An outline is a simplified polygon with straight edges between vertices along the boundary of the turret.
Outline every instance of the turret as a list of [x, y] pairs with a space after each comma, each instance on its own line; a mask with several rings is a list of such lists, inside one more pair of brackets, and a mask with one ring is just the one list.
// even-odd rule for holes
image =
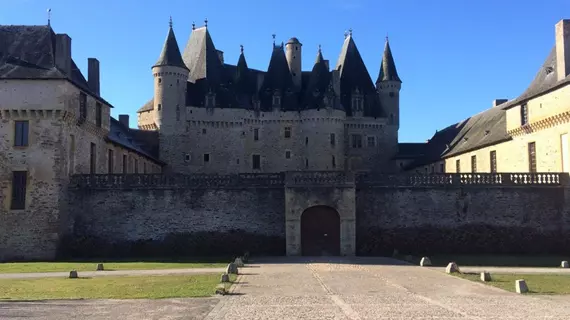
[[161, 53], [157, 62], [153, 65], [152, 70], [154, 78], [154, 102], [155, 122], [157, 126], [162, 133], [171, 134], [178, 128], [183, 127], [186, 93], [185, 95], [189, 71], [182, 59], [172, 26], [172, 20], [171, 18], [168, 34]]
[[293, 37], [286, 43], [286, 57], [290, 72], [292, 76], [294, 85], [297, 90], [301, 89], [302, 83], [302, 72], [301, 68], [302, 56], [302, 45], [297, 38]]
[[398, 75], [389, 44], [388, 38], [386, 38], [386, 42], [378, 78], [376, 82], [376, 85], [380, 100], [381, 105], [388, 118], [389, 124], [394, 125], [399, 129], [399, 94], [402, 82]]

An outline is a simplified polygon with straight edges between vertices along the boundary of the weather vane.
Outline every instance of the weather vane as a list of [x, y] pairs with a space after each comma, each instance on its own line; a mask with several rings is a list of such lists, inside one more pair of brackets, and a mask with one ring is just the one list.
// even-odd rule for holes
[[272, 34], [273, 41], [273, 45], [275, 45], [276, 34]]
[[51, 24], [51, 8], [48, 8], [47, 12], [48, 16], [48, 26], [52, 25]]
[[195, 23], [193, 20], [192, 26], [192, 30], [195, 30]]
[[207, 17], [204, 21], [205, 23], [205, 27], [209, 26], [208, 25], [208, 20]]
[[243, 55], [244, 50], [244, 46], [242, 45], [240, 45], [240, 51]]
[[171, 28], [173, 27], [172, 16], [170, 16], [169, 25], [170, 29]]

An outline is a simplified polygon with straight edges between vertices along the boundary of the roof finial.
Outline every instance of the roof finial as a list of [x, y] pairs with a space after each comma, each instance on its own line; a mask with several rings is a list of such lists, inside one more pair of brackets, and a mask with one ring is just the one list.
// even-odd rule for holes
[[389, 42], [388, 32], [386, 35], [386, 42]]
[[321, 53], [321, 44], [319, 44], [318, 47], [318, 52]]
[[205, 27], [209, 26], [208, 25], [208, 20], [207, 17], [204, 21], [205, 23]]
[[349, 30], [349, 34], [351, 37], [353, 33], [353, 29], [351, 27]]
[[344, 38], [346, 39], [348, 35], [348, 31], [345, 31], [344, 34]]
[[273, 42], [274, 47], [275, 45], [276, 34], [272, 34]]
[[195, 30], [195, 23], [193, 20], [192, 26], [192, 30]]
[[244, 52], [244, 46], [242, 45], [240, 45], [240, 51], [242, 55]]
[[52, 25], [51, 24], [51, 8], [48, 8], [47, 12], [48, 16], [48, 26]]
[[172, 16], [170, 16], [169, 25], [170, 29], [171, 28], [173, 27]]

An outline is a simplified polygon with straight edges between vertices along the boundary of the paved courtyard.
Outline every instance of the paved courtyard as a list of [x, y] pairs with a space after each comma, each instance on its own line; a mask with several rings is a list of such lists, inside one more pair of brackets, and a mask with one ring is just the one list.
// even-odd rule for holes
[[293, 258], [278, 258], [259, 262], [241, 270], [240, 283], [234, 287], [234, 294], [220, 298], [148, 300], [100, 300], [33, 302], [0, 302], [0, 319], [88, 319], [92, 320], [123, 319], [338, 319], [566, 319], [570, 313], [570, 298], [566, 296], [523, 296], [443, 274], [441, 271], [413, 266], [388, 258], [321, 258], [315, 259]]

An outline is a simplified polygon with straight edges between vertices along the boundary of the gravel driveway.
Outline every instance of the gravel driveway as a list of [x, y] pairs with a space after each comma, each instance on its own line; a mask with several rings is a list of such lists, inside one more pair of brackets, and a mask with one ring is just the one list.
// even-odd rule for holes
[[566, 319], [570, 313], [570, 297], [540, 296], [522, 296], [447, 275], [439, 271], [410, 265], [388, 258], [276, 258], [269, 260], [260, 260], [250, 266], [241, 269], [240, 283], [234, 287], [234, 295], [219, 298], [197, 299], [135, 300], [126, 301], [114, 300], [59, 301], [41, 302], [0, 302], [0, 319], [86, 319], [93, 320], [122, 319], [296, 319]]

